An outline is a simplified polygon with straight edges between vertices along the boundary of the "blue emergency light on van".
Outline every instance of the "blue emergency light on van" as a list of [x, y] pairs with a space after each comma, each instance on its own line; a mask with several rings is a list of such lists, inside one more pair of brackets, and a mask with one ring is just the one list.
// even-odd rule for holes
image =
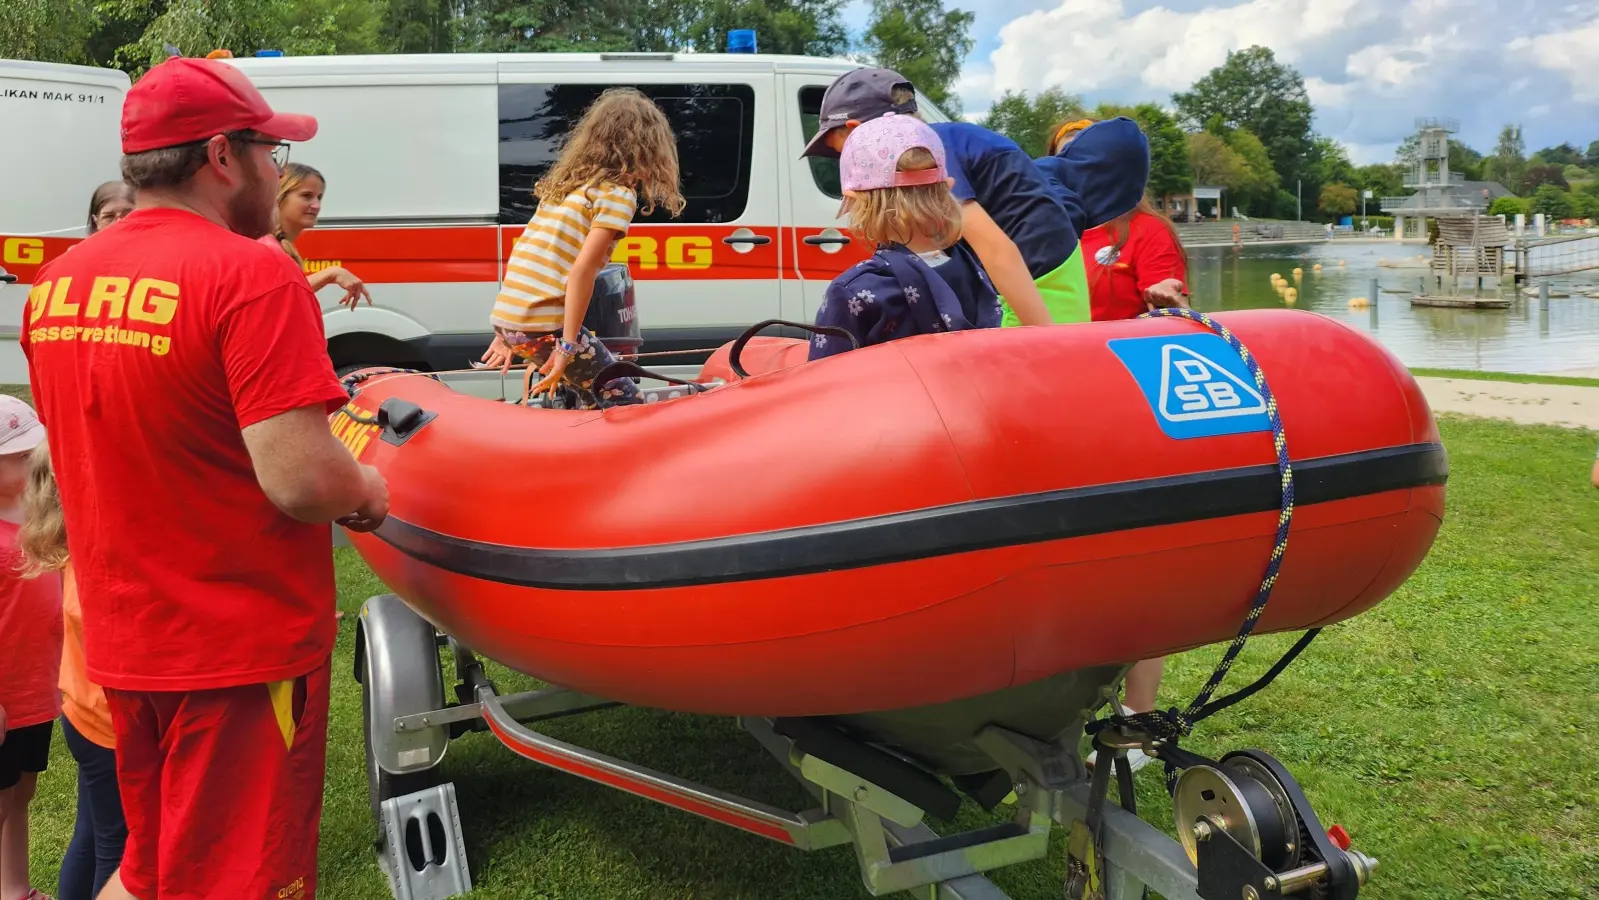
[[737, 29], [729, 31], [727, 53], [748, 53], [752, 54], [757, 52], [756, 31], [752, 29]]
[[280, 57], [284, 56], [284, 52], [281, 50], [257, 50], [254, 55], [257, 57]]

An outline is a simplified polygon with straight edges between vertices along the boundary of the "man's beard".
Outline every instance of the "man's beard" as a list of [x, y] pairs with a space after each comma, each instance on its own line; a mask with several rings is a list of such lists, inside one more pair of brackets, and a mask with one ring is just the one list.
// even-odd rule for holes
[[273, 214], [275, 210], [275, 191], [263, 190], [263, 181], [252, 168], [238, 193], [228, 200], [227, 209], [230, 228], [236, 233], [254, 240], [273, 232]]

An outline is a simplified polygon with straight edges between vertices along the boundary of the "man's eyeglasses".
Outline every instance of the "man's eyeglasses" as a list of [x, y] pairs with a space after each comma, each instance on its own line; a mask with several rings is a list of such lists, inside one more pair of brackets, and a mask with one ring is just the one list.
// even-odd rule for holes
[[290, 143], [286, 141], [276, 141], [252, 137], [240, 138], [238, 142], [272, 147], [271, 156], [279, 171], [283, 169], [288, 165], [290, 150]]

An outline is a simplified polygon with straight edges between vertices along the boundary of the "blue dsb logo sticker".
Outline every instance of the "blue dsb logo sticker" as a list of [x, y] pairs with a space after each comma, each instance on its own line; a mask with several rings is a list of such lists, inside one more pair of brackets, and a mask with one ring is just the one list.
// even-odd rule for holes
[[1109, 347], [1125, 365], [1144, 394], [1160, 427], [1168, 437], [1182, 440], [1271, 430], [1265, 402], [1239, 355], [1221, 337], [1206, 332], [1186, 335], [1120, 339], [1107, 342]]

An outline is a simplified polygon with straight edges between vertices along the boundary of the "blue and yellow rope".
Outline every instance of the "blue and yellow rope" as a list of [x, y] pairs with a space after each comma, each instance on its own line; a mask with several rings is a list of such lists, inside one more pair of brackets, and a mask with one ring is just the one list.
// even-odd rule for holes
[[1139, 318], [1166, 317], [1184, 318], [1205, 327], [1226, 341], [1243, 361], [1265, 403], [1277, 459], [1282, 496], [1274, 545], [1263, 578], [1239, 632], [1231, 642], [1208, 682], [1185, 710], [1174, 708], [1129, 716], [1115, 716], [1090, 725], [1090, 734], [1114, 724], [1123, 724], [1146, 732], [1155, 738], [1172, 739], [1188, 734], [1200, 717], [1200, 713], [1223, 682], [1256, 626], [1269, 600], [1285, 555], [1294, 509], [1294, 479], [1286, 439], [1277, 404], [1257, 360], [1228, 328], [1203, 313], [1181, 308], [1163, 308], [1145, 314]]

